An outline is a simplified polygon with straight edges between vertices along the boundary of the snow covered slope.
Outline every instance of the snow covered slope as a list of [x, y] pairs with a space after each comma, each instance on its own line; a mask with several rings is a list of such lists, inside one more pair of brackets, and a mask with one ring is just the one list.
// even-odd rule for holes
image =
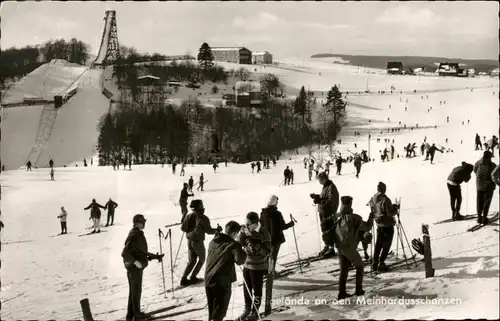
[[76, 64], [70, 63], [64, 60], [55, 59], [48, 63], [42, 65], [26, 76], [8, 90], [2, 98], [2, 104], [17, 103], [21, 102], [26, 98], [36, 98], [44, 100], [53, 101], [55, 95], [63, 95], [85, 71], [86, 67]]
[[[222, 166], [216, 175], [209, 166], [186, 167], [187, 177], [173, 176], [169, 167], [151, 166], [136, 166], [130, 171], [114, 171], [108, 167], [78, 167], [56, 168], [56, 181], [50, 181], [47, 168], [31, 172], [13, 171], [2, 173], [2, 220], [6, 227], [2, 231], [2, 316], [5, 320], [22, 319], [81, 319], [79, 300], [88, 296], [95, 319], [116, 320], [125, 317], [128, 291], [126, 275], [120, 255], [134, 213], [144, 213], [148, 220], [145, 231], [151, 252], [159, 251], [158, 228], [180, 221], [180, 209], [175, 206], [182, 184], [191, 175], [197, 178], [202, 171], [208, 181], [203, 192], [194, 192], [204, 202], [213, 226], [223, 225], [231, 219], [242, 222], [249, 211], [261, 211], [271, 194], [279, 195], [279, 206], [286, 219], [292, 212], [298, 221], [295, 228], [302, 258], [318, 252], [320, 242], [315, 211], [308, 194], [321, 190], [317, 182], [309, 182], [302, 164], [303, 154], [289, 159], [280, 160], [277, 167], [252, 176], [249, 164]], [[481, 318], [499, 319], [498, 227], [489, 226], [471, 234], [465, 230], [475, 222], [467, 221], [436, 225], [432, 223], [451, 217], [446, 180], [449, 172], [462, 161], [473, 163], [481, 157], [481, 152], [473, 152], [474, 133], [491, 137], [498, 130], [497, 88], [432, 94], [427, 101], [416, 95], [403, 95], [402, 99], [411, 106], [406, 114], [398, 96], [389, 111], [387, 97], [373, 96], [371, 101], [357, 101], [380, 109], [366, 109], [367, 117], [379, 120], [370, 130], [380, 130], [380, 122], [387, 117], [426, 124], [431, 122], [427, 112], [428, 104], [433, 103], [434, 121], [439, 127], [401, 131], [396, 135], [375, 133], [371, 142], [372, 156], [385, 147], [384, 138], [395, 139], [396, 152], [401, 155], [407, 142], [421, 142], [426, 135], [429, 141], [444, 144], [446, 137], [454, 153], [436, 154], [436, 165], [431, 165], [420, 156], [412, 159], [397, 158], [390, 162], [382, 163], [378, 160], [363, 166], [359, 180], [355, 178], [353, 165], [345, 164], [342, 175], [332, 177], [341, 195], [351, 195], [354, 199], [353, 209], [366, 219], [368, 214], [366, 203], [375, 192], [377, 183], [383, 180], [387, 185], [390, 198], [402, 197], [401, 218], [409, 240], [420, 236], [422, 223], [430, 224], [436, 278], [426, 280], [421, 267], [384, 274], [378, 279], [366, 276], [365, 287], [368, 299], [422, 298], [441, 299], [433, 305], [408, 302], [403, 304], [338, 304], [332, 299], [336, 297], [338, 276], [327, 272], [339, 266], [336, 259], [311, 263], [302, 274], [296, 273], [275, 281], [274, 299], [282, 299], [289, 309], [268, 318], [300, 320], [307, 318], [394, 319]], [[205, 296], [202, 285], [176, 291], [176, 299], [163, 299], [160, 265], [153, 260], [144, 274], [142, 306], [149, 311], [177, 303], [182, 305], [163, 314], [170, 320], [206, 319]], [[117, 224], [101, 234], [79, 237], [91, 223], [83, 209], [94, 198], [102, 204], [111, 196], [119, 205], [115, 216]], [[238, 280], [235, 284], [227, 318], [231, 319], [241, 313], [243, 306], [242, 276], [238, 270]], [[475, 177], [463, 188], [462, 214], [475, 214]], [[297, 259], [291, 230], [286, 232], [287, 241], [281, 248], [277, 269], [282, 271], [284, 263]], [[52, 237], [59, 232], [58, 214], [60, 206], [67, 208], [69, 235]], [[175, 286], [179, 281], [187, 260], [184, 241], [174, 272]], [[295, 172], [295, 185], [279, 188], [285, 166], [291, 166]], [[354, 137], [344, 137], [342, 145], [336, 146], [339, 151], [353, 150]], [[181, 236], [180, 229], [176, 226], [173, 231], [173, 251], [175, 255]], [[490, 212], [499, 210], [499, 196], [495, 193]], [[365, 135], [357, 141], [358, 149], [367, 148], [368, 142]], [[170, 287], [169, 259], [165, 259], [166, 284]], [[164, 241], [163, 250], [169, 255], [169, 243]], [[181, 300], [193, 296], [193, 302], [186, 304]], [[451, 304], [444, 299], [458, 299], [459, 304]], [[470, 125], [462, 125], [460, 121], [470, 119]], [[440, 107], [439, 100], [446, 100], [447, 104]], [[352, 291], [353, 284], [350, 280], [347, 290]], [[450, 115], [450, 123], [446, 124], [445, 115]]]

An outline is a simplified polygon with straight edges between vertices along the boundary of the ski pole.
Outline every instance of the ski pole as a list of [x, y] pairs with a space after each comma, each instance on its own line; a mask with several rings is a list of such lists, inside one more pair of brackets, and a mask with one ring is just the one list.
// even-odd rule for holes
[[171, 271], [171, 281], [172, 291], [172, 295], [173, 299], [175, 297], [174, 288], [174, 281], [173, 264], [172, 247], [172, 233], [170, 228], [167, 235], [170, 236], [170, 242], [169, 240], [170, 249], [170, 253]]
[[177, 257], [178, 259], [178, 254], [179, 254], [182, 243], [184, 236], [185, 233], [183, 232], [181, 236], [181, 238], [178, 249], [176, 253], [175, 259], [174, 262], [174, 266], [176, 265]]
[[313, 206], [315, 206], [316, 214], [316, 218], [318, 231], [318, 235], [319, 249], [321, 253], [321, 237], [319, 236], [320, 234], [320, 228], [319, 217], [319, 213], [316, 205], [314, 203]]
[[[251, 296], [252, 300], [252, 304], [254, 309], [258, 312], [258, 310], [255, 303], [255, 297], [250, 290], [246, 282], [245, 278], [243, 278], [243, 282], [246, 290], [249, 295]], [[257, 313], [258, 320], [262, 320], [259, 313]], [[239, 267], [243, 274], [243, 270], [240, 265]]]
[[[162, 273], [162, 277], [164, 293], [164, 298], [166, 298], [166, 288], [165, 279], [164, 266], [163, 261], [162, 259], [161, 265]], [[160, 250], [160, 255], [162, 255], [162, 234], [163, 234], [161, 230], [162, 229], [158, 229], [159, 242]]]
[[[292, 229], [294, 237], [296, 248], [298, 259], [299, 264], [300, 272], [303, 273], [301, 261], [300, 256], [297, 240], [294, 226], [292, 226]], [[293, 214], [290, 214], [290, 218], [292, 221], [296, 223], [297, 222], [292, 215]]]

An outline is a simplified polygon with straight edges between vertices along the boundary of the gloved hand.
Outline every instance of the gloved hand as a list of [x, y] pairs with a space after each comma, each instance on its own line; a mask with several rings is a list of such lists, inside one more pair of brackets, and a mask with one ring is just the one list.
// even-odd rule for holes
[[393, 204], [393, 208], [396, 210], [399, 210], [400, 208], [400, 204]]
[[143, 267], [143, 266], [139, 261], [135, 261], [134, 264], [138, 269], [142, 269]]
[[294, 227], [295, 223], [292, 219], [289, 224], [290, 227]]

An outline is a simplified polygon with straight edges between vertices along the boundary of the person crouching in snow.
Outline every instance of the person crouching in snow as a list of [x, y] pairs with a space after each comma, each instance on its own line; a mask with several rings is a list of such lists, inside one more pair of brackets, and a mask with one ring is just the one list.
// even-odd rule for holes
[[322, 222], [323, 236], [323, 241], [331, 246], [336, 246], [339, 252], [339, 260], [340, 268], [338, 301], [352, 296], [346, 292], [346, 285], [349, 268], [351, 264], [356, 268], [356, 277], [355, 296], [362, 296], [365, 292], [362, 287], [364, 271], [364, 265], [357, 249], [359, 242], [363, 240], [360, 236], [363, 231], [366, 236], [373, 224], [373, 213], [369, 218], [368, 222], [364, 222], [361, 216], [353, 213], [352, 206], [352, 197], [348, 196], [341, 196], [341, 205], [339, 213], [329, 217]]
[[95, 199], [91, 200], [93, 201], [83, 210], [87, 210], [89, 209], [91, 210], [91, 214], [90, 219], [94, 220], [93, 221], [93, 226], [94, 230], [90, 233], [100, 233], [100, 223], [101, 213], [100, 208], [105, 209], [105, 207], [97, 203]]
[[279, 197], [272, 195], [268, 203], [266, 208], [263, 208], [260, 217], [260, 222], [265, 230], [269, 232], [270, 236], [271, 246], [270, 254], [268, 262], [268, 272], [266, 280], [266, 290], [265, 313], [267, 317], [271, 312], [272, 290], [276, 264], [277, 259], [280, 247], [285, 241], [285, 239], [283, 231], [294, 226], [294, 222], [285, 223], [282, 213], [277, 208]]
[[241, 228], [240, 224], [234, 221], [231, 221], [226, 224], [224, 233], [216, 233], [214, 237], [209, 244], [206, 264], [205, 281], [205, 287], [208, 306], [208, 318], [212, 321], [222, 321], [226, 315], [231, 297], [232, 283], [237, 280], [235, 268], [234, 264], [242, 265], [245, 261], [247, 256], [243, 250], [241, 245], [237, 240], [238, 234]]
[[243, 270], [244, 284], [243, 290], [244, 292], [245, 308], [243, 314], [236, 320], [255, 320], [259, 319], [259, 308], [262, 302], [263, 279], [268, 270], [268, 258], [271, 248], [270, 235], [262, 226], [259, 221], [259, 215], [254, 212], [249, 212], [246, 217], [246, 225], [242, 227], [239, 236], [240, 242], [247, 255]]
[[462, 195], [461, 191], [460, 184], [464, 182], [468, 182], [471, 178], [471, 174], [473, 170], [473, 165], [462, 161], [461, 166], [459, 166], [454, 168], [450, 174], [447, 179], [447, 186], [449, 191], [452, 214], [452, 221], [463, 220], [464, 218], [460, 213], [461, 204], [462, 200]]
[[60, 219], [61, 229], [61, 233], [59, 234], [67, 234], [67, 213], [64, 207], [62, 205], [61, 209], [61, 213], [56, 217]]

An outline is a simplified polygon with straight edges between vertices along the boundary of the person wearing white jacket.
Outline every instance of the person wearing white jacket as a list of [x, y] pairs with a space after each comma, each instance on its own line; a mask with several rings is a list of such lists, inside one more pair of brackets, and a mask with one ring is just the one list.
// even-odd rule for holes
[[61, 234], [67, 234], [67, 212], [64, 207], [63, 205], [61, 208], [61, 213], [56, 217], [60, 219], [61, 227]]

